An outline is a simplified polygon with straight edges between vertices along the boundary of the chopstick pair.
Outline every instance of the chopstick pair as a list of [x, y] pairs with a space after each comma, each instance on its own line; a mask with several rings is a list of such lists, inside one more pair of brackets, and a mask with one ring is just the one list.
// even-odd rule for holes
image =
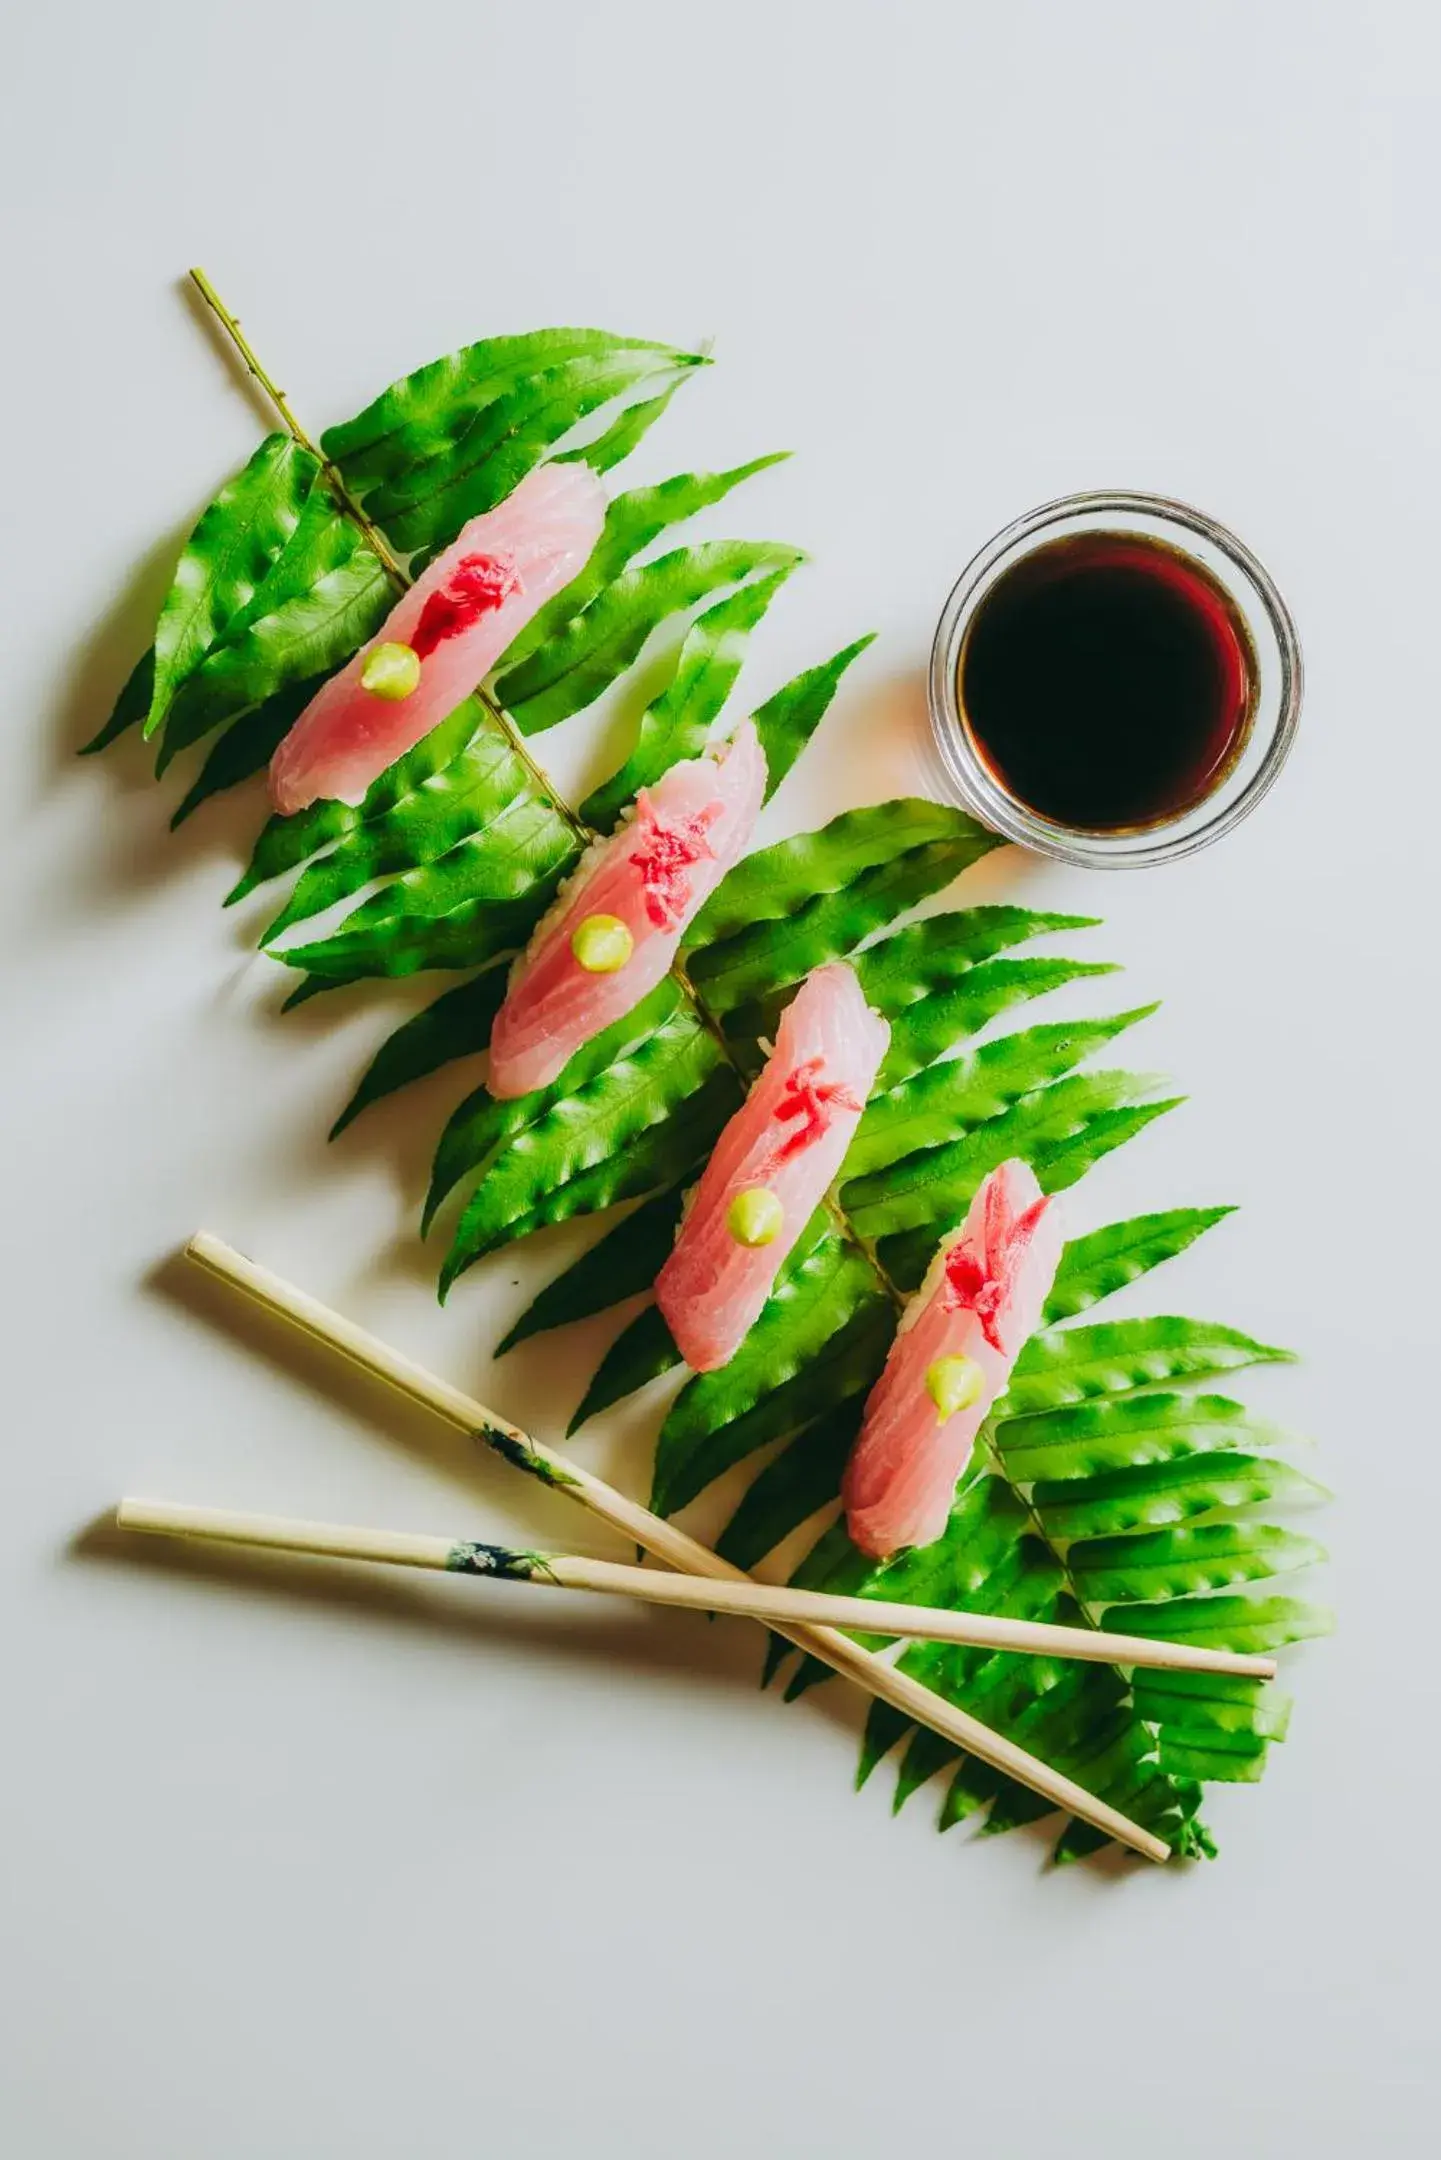
[[[558, 1452], [538, 1442], [450, 1383], [432, 1374], [309, 1295], [208, 1233], [200, 1232], [186, 1248], [186, 1258], [301, 1332], [385, 1383], [548, 1487], [566, 1493], [683, 1577], [702, 1577], [704, 1590], [810, 1597], [817, 1593], [772, 1593], [673, 1524], [645, 1509]], [[830, 1625], [790, 1618], [769, 1623], [789, 1640], [917, 1724], [922, 1725], [1144, 1857], [1161, 1864], [1173, 1855], [1168, 1843], [1084, 1787]], [[862, 1626], [881, 1632], [879, 1604], [861, 1600]], [[650, 1594], [666, 1577], [635, 1569]], [[1268, 1660], [1252, 1660], [1247, 1667], [1266, 1677], [1272, 1669]], [[983, 1616], [946, 1614], [947, 1622], [978, 1622]], [[1186, 1646], [1166, 1646], [1191, 1661], [1199, 1654]], [[912, 1622], [916, 1609], [901, 1608]], [[1148, 1653], [1163, 1647], [1147, 1641]]]
[[762, 1584], [748, 1578], [726, 1582], [581, 1556], [541, 1553], [463, 1538], [359, 1527], [128, 1497], [118, 1504], [115, 1520], [123, 1529], [177, 1537], [193, 1537], [259, 1548], [457, 1573], [484, 1578], [624, 1596], [651, 1604], [750, 1618], [771, 1627], [793, 1625], [845, 1629], [987, 1649], [1158, 1669], [1216, 1673], [1270, 1680], [1277, 1670], [1272, 1659], [1123, 1634]]

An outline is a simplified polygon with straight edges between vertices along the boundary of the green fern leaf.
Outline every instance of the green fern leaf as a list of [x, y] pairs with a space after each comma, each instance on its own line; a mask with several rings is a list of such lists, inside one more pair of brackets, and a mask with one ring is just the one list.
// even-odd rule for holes
[[801, 834], [746, 857], [731, 870], [688, 928], [686, 948], [696, 954], [729, 941], [758, 926], [780, 924], [816, 898], [841, 892], [868, 869], [893, 862], [897, 855], [927, 844], [984, 840], [992, 847], [1000, 843], [961, 811], [920, 798], [901, 798], [841, 814], [819, 830]]
[[617, 1337], [605, 1355], [568, 1426], [571, 1435], [592, 1417], [636, 1392], [683, 1362], [658, 1307], [651, 1306], [642, 1311]]
[[[710, 1033], [677, 998], [672, 1010], [635, 1035], [630, 1046], [565, 1089], [540, 1091], [539, 1099], [499, 1105], [485, 1101], [464, 1124], [453, 1120], [438, 1160], [430, 1207], [462, 1171], [463, 1160], [486, 1138], [490, 1143], [479, 1162], [480, 1180], [461, 1218], [443, 1274], [445, 1286], [484, 1253], [512, 1240], [520, 1223], [583, 1172], [606, 1170], [611, 1198], [620, 1199], [648, 1188], [635, 1182], [637, 1143], [720, 1073], [723, 1078], [713, 1134], [738, 1100], [735, 1084]], [[563, 1219], [552, 1212], [543, 1212], [544, 1221]], [[698, 1151], [693, 1145], [686, 1158], [693, 1163]]]
[[573, 626], [596, 599], [663, 532], [718, 504], [742, 483], [785, 459], [788, 453], [774, 453], [721, 472], [680, 474], [657, 484], [617, 495], [608, 506], [600, 538], [576, 578], [543, 606], [519, 634], [502, 658], [497, 697], [507, 706], [517, 694], [513, 680], [522, 664]]
[[362, 818], [336, 845], [302, 873], [287, 903], [262, 934], [261, 943], [270, 944], [293, 925], [325, 911], [380, 879], [435, 864], [466, 844], [493, 857], [517, 831], [543, 830], [548, 844], [554, 839], [558, 815], [549, 800], [538, 796], [526, 764], [502, 728], [472, 699], [469, 704], [473, 731], [468, 742], [437, 771], [427, 771], [384, 812]]
[[161, 612], [155, 638], [152, 698], [142, 729], [148, 739], [162, 724], [180, 687], [194, 674], [237, 615], [245, 609], [296, 528], [319, 473], [318, 461], [285, 433], [269, 435], [239, 474], [227, 483], [202, 516], [186, 544]]
[[289, 537], [253, 593], [173, 693], [156, 770], [161, 774], [177, 753], [225, 722], [250, 710], [293, 683], [330, 674], [379, 628], [396, 597], [389, 573], [349, 519], [340, 514], [325, 482], [317, 479]]
[[766, 800], [771, 798], [808, 743], [832, 703], [844, 673], [875, 640], [874, 632], [852, 642], [826, 661], [796, 675], [756, 709], [753, 717], [767, 766]]
[[1184, 1209], [1138, 1217], [1106, 1227], [1067, 1245], [1047, 1302], [1045, 1319], [1051, 1324], [1072, 1317], [1185, 1249], [1207, 1230], [1236, 1210], [1222, 1206], [1206, 1209]]
[[[418, 874], [406, 893], [389, 887], [349, 917], [336, 935], [277, 953], [275, 957], [309, 978], [287, 1001], [285, 1010], [326, 990], [373, 978], [403, 979], [418, 972], [474, 969], [521, 949], [553, 896], [571, 858], [559, 852], [559, 834], [542, 833], [557, 843], [551, 870], [543, 877], [534, 868], [543, 850], [533, 848], [531, 861], [496, 865], [469, 849], [452, 852], [466, 858], [454, 866], [459, 896], [449, 899], [450, 859], [439, 867], [443, 874], [430, 883]], [[406, 908], [410, 892], [425, 893], [434, 911], [416, 915]], [[502, 890], [507, 882], [517, 888], [508, 898]], [[502, 893], [483, 890], [500, 884]]]
[[1110, 1538], [1129, 1531], [1159, 1528], [1222, 1510], [1232, 1510], [1280, 1500], [1289, 1503], [1324, 1497], [1324, 1490], [1283, 1460], [1220, 1449], [1059, 1482], [1039, 1481], [1032, 1491], [1032, 1504], [1052, 1542]]
[[870, 1101], [843, 1165], [847, 1207], [864, 1206], [882, 1189], [869, 1181], [909, 1158], [948, 1146], [1006, 1112], [1021, 1099], [1063, 1075], [1156, 1009], [1149, 1005], [1097, 1021], [1042, 1024], [993, 1041], [968, 1054], [934, 1064]]
[[1145, 1122], [1177, 1106], [1175, 1099], [1153, 1104], [1136, 1100], [1154, 1092], [1154, 1078], [1124, 1072], [1078, 1073], [1035, 1090], [957, 1139], [850, 1182], [842, 1188], [842, 1202], [864, 1237], [886, 1242], [883, 1258], [894, 1279], [908, 1290], [918, 1283], [937, 1238], [959, 1223], [985, 1176], [1001, 1162], [1016, 1156], [1028, 1161], [1046, 1191], [1061, 1190], [1107, 1151], [1133, 1136]]
[[558, 453], [554, 462], [584, 462], [597, 474], [602, 475], [626, 459], [658, 420], [662, 418], [675, 394], [691, 377], [691, 368], [684, 368], [657, 396], [627, 406], [602, 433], [577, 447]]
[[698, 617], [686, 635], [668, 685], [642, 716], [637, 743], [623, 766], [581, 804], [581, 819], [598, 832], [609, 833], [640, 789], [655, 784], [674, 763], [700, 755], [741, 670], [750, 637], [793, 568], [794, 564], [740, 588]]
[[447, 1195], [472, 1171], [483, 1172], [508, 1146], [515, 1135], [567, 1105], [585, 1088], [634, 1054], [665, 1024], [695, 1025], [673, 980], [667, 977], [636, 1007], [579, 1047], [552, 1085], [511, 1099], [495, 1099], [484, 1085], [473, 1091], [452, 1114], [438, 1144], [422, 1220], [423, 1236]]
[[678, 550], [631, 568], [612, 581], [573, 623], [496, 681], [496, 696], [524, 735], [546, 730], [594, 702], [632, 665], [653, 633], [672, 618], [686, 613], [712, 596], [751, 578], [794, 568], [805, 559], [800, 550], [774, 542], [716, 541]]
[[321, 450], [337, 465], [348, 488], [363, 502], [378, 482], [400, 479], [448, 454], [470, 423], [518, 382], [579, 359], [604, 359], [619, 352], [651, 357], [656, 366], [700, 364], [700, 359], [651, 340], [628, 339], [594, 328], [562, 327], [480, 340], [428, 364], [390, 385], [352, 420], [332, 426], [321, 438]]
[[1228, 1589], [1239, 1583], [1267, 1580], [1288, 1572], [1317, 1565], [1325, 1555], [1316, 1541], [1268, 1524], [1245, 1521], [1228, 1521], [1199, 1527], [1173, 1526], [1155, 1532], [1094, 1539], [1071, 1545], [1067, 1555], [1067, 1568], [1084, 1602], [1094, 1605], [1154, 1601]]
[[842, 1473], [859, 1429], [864, 1400], [853, 1397], [797, 1433], [793, 1439], [751, 1482], [716, 1547], [734, 1565], [749, 1571], [839, 1494]]
[[1173, 1600], [1150, 1606], [1126, 1605], [1101, 1614], [1101, 1625], [1133, 1633], [1248, 1654], [1267, 1654], [1298, 1641], [1324, 1636], [1334, 1628], [1334, 1617], [1326, 1608], [1307, 1602], [1276, 1596], [1261, 1598], [1238, 1595]]
[[150, 710], [154, 693], [156, 656], [153, 644], [136, 663], [120, 692], [109, 716], [97, 733], [81, 747], [79, 755], [86, 756], [99, 753], [129, 730], [143, 723]]
[[1221, 1674], [1159, 1671], [1138, 1668], [1132, 1680], [1137, 1713], [1169, 1735], [1184, 1735], [1202, 1742], [1213, 1742], [1218, 1735], [1232, 1734], [1253, 1740], [1285, 1740], [1293, 1708], [1292, 1699], [1272, 1683]]
[[367, 1107], [399, 1089], [433, 1073], [449, 1062], [484, 1051], [488, 1047], [491, 1028], [506, 991], [507, 969], [493, 967], [446, 992], [386, 1038], [328, 1135], [334, 1140]]
[[209, 752], [200, 771], [171, 818], [171, 829], [177, 829], [210, 797], [236, 787], [265, 769], [274, 753], [321, 684], [316, 678], [283, 688], [226, 727]]
[[1232, 1399], [1220, 1395], [1181, 1393], [1147, 1386], [1061, 1408], [1001, 1417], [993, 1429], [994, 1446], [1009, 1481], [1020, 1485], [1086, 1478], [1111, 1470], [1174, 1460], [1219, 1446], [1235, 1446], [1247, 1450], [1275, 1445], [1283, 1435]]
[[663, 1425], [656, 1449], [651, 1507], [666, 1515], [685, 1505], [734, 1462], [760, 1445], [796, 1430], [850, 1395], [866, 1392], [878, 1375], [895, 1328], [894, 1312], [881, 1292], [867, 1255], [832, 1231], [823, 1212], [803, 1235], [777, 1281], [765, 1309], [732, 1359], [719, 1371], [693, 1377], [681, 1392]]
[[[722, 1067], [686, 1096], [675, 1109], [641, 1131], [634, 1142], [556, 1186], [547, 1186], [533, 1208], [507, 1225], [491, 1250], [567, 1220], [608, 1209], [624, 1201], [666, 1189], [680, 1181], [691, 1180], [734, 1105], [733, 1076]], [[442, 1297], [472, 1259], [463, 1249], [468, 1232], [464, 1214], [456, 1236], [459, 1255], [453, 1251], [442, 1274]]]
[[822, 962], [849, 956], [871, 934], [946, 885], [999, 842], [962, 813], [917, 799], [844, 814], [817, 832], [801, 835], [743, 860], [722, 883], [690, 928], [685, 965], [699, 995], [712, 1014], [729, 1015], [798, 981]]
[[371, 821], [386, 816], [421, 796], [426, 787], [471, 746], [480, 728], [503, 733], [502, 723], [488, 715], [479, 698], [467, 699], [374, 781], [359, 807], [324, 798], [290, 817], [272, 817], [262, 831], [245, 874], [227, 896], [226, 906], [237, 903], [262, 884], [295, 869]]
[[469, 520], [499, 504], [558, 442], [590, 414], [665, 370], [697, 364], [664, 348], [629, 347], [613, 342], [612, 349], [567, 359], [517, 378], [486, 403], [459, 408], [444, 432], [431, 427], [431, 453], [417, 462], [413, 456], [391, 474], [366, 486], [364, 510], [399, 552], [448, 547]]
[[593, 1316], [649, 1289], [673, 1244], [682, 1209], [683, 1194], [678, 1188], [645, 1202], [601, 1238], [544, 1289], [496, 1347], [497, 1357], [537, 1334]]
[[1208, 1378], [1255, 1363], [1292, 1361], [1293, 1353], [1264, 1344], [1234, 1328], [1172, 1316], [1147, 1317], [1043, 1331], [1030, 1339], [1017, 1361], [1008, 1390], [995, 1410], [998, 1419], [1059, 1407], [1135, 1388], [1163, 1387], [1172, 1380]]

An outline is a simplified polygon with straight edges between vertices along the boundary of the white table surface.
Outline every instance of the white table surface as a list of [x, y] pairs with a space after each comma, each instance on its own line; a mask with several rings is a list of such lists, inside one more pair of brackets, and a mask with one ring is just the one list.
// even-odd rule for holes
[[[883, 2150], [1133, 2160], [1434, 2151], [1437, 1419], [1434, 1393], [1436, 604], [1438, 17], [1422, 5], [645, 5], [137, 5], [28, 9], [8, 28], [0, 141], [7, 218], [0, 841], [7, 1416], [0, 1529], [4, 1693], [1, 2148], [17, 2160], [386, 2160], [427, 2150], [846, 2159]], [[258, 438], [257, 418], [176, 287], [203, 260], [316, 426], [351, 412], [392, 376], [481, 333], [569, 320], [716, 343], [720, 363], [649, 440], [646, 472], [798, 451], [709, 525], [800, 540], [815, 554], [755, 644], [758, 693], [870, 625], [884, 636], [848, 682], [827, 742], [768, 813], [771, 837], [923, 778], [918, 677], [940, 598], [965, 556], [1016, 511], [1085, 484], [1175, 492], [1231, 522], [1271, 564], [1301, 620], [1310, 690], [1296, 757], [1262, 813], [1221, 847], [1174, 871], [1109, 878], [998, 856], [971, 890], [1107, 916], [1090, 949], [1125, 963], [1124, 999], [1166, 998], [1133, 1055], [1178, 1077], [1191, 1103], [1089, 1179], [1077, 1215], [1236, 1199], [1245, 1213], [1127, 1300], [1219, 1316], [1306, 1354], [1245, 1392], [1319, 1438], [1342, 1632], [1292, 1661], [1298, 1712], [1261, 1788], [1214, 1792], [1215, 1867], [1046, 1875], [1038, 1840], [937, 1838], [929, 1792], [891, 1821], [887, 1778], [851, 1793], [857, 1703], [836, 1688], [793, 1710], [755, 1693], [756, 1644], [743, 1629], [469, 1586], [162, 1554], [142, 1565], [71, 1548], [120, 1490], [614, 1549], [519, 1481], [185, 1286], [169, 1256], [206, 1222], [544, 1431], [574, 1402], [584, 1345], [543, 1341], [492, 1372], [486, 1349], [535, 1270], [500, 1257], [438, 1310], [412, 1228], [429, 1144], [458, 1089], [442, 1076], [325, 1149], [326, 1121], [406, 998], [364, 995], [278, 1023], [276, 974], [220, 905], [257, 803], [215, 805], [173, 842], [136, 756], [72, 761], [137, 649], [183, 530]], [[583, 1444], [588, 1460], [639, 1482], [641, 1418], [623, 1414]], [[574, 776], [598, 747], [582, 720], [554, 753]]]

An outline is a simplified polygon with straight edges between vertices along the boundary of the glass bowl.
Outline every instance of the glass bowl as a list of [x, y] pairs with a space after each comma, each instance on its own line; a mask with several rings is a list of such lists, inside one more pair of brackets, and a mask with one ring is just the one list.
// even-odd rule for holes
[[[947, 599], [933, 642], [929, 678], [929, 710], [939, 756], [955, 797], [982, 822], [1021, 845], [1073, 864], [1110, 868], [1144, 867], [1181, 858], [1222, 837], [1255, 807], [1275, 781], [1295, 736], [1302, 699], [1303, 673], [1299, 641], [1289, 609], [1263, 565], [1230, 530], [1188, 505], [1150, 493], [1108, 491], [1073, 495], [1036, 508], [997, 534], [968, 564]], [[1258, 675], [1248, 732], [1240, 749], [1212, 792], [1166, 821], [1134, 830], [1098, 831], [1069, 826], [1044, 816], [1008, 790], [979, 751], [961, 708], [957, 682], [965, 638], [981, 602], [998, 578], [1041, 545], [1094, 532], [1114, 532], [1160, 541], [1202, 565], [1230, 599], [1249, 633]]]

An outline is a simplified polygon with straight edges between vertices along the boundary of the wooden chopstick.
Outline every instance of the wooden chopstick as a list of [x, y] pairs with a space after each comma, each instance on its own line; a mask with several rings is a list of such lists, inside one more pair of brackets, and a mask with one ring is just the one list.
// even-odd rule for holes
[[[557, 1451], [546, 1447], [494, 1412], [212, 1234], [201, 1231], [186, 1248], [187, 1257], [212, 1276], [243, 1292], [260, 1306], [397, 1390], [549, 1487], [569, 1494], [619, 1533], [681, 1573], [741, 1584], [752, 1579], [665, 1519], [651, 1513]], [[777, 1631], [916, 1723], [921, 1724], [1148, 1859], [1164, 1864], [1173, 1849], [1161, 1838], [962, 1709], [834, 1629], [786, 1624]]]
[[753, 1619], [771, 1627], [786, 1624], [840, 1628], [989, 1649], [1167, 1670], [1214, 1672], [1267, 1680], [1275, 1678], [1275, 1660], [1141, 1637], [755, 1583], [664, 1572], [589, 1557], [534, 1552], [470, 1539], [357, 1527], [156, 1500], [125, 1498], [116, 1507], [118, 1525], [135, 1531], [465, 1574], [472, 1576], [624, 1596], [648, 1603]]

